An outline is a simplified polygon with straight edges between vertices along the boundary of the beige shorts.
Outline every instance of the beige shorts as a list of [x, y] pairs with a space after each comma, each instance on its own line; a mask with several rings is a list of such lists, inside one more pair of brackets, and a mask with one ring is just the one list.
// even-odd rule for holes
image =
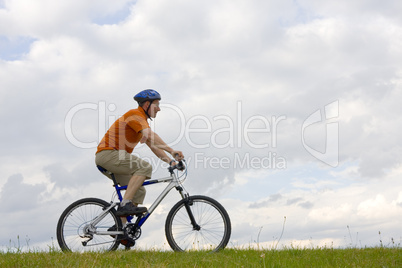
[[[96, 165], [99, 165], [111, 172], [114, 173], [117, 183], [122, 186], [126, 186], [130, 180], [133, 175], [137, 175], [146, 176], [146, 179], [150, 179], [152, 174], [152, 166], [146, 161], [140, 158], [130, 154], [123, 150], [104, 150], [96, 154], [95, 159]], [[145, 187], [141, 186], [134, 196], [133, 203], [138, 204], [142, 204], [145, 198], [146, 191]], [[110, 175], [105, 174], [105, 175], [111, 179]]]

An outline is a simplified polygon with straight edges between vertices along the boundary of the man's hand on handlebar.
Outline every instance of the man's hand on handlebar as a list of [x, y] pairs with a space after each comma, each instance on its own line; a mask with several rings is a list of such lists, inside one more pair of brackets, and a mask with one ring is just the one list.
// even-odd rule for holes
[[177, 162], [175, 160], [171, 160], [170, 164], [170, 168], [169, 168], [172, 172], [175, 169], [177, 169], [181, 171], [183, 171], [185, 168], [185, 164], [182, 162], [186, 161], [183, 159]]
[[171, 154], [175, 159], [176, 161], [180, 161], [184, 159], [184, 156], [182, 152], [180, 151], [175, 151], [175, 150], [171, 152]]

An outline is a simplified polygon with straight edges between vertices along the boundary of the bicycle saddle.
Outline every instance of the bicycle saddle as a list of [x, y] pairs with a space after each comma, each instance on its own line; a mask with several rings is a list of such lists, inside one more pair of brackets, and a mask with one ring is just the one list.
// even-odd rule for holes
[[103, 173], [107, 173], [108, 171], [108, 170], [99, 165], [97, 165], [98, 170]]

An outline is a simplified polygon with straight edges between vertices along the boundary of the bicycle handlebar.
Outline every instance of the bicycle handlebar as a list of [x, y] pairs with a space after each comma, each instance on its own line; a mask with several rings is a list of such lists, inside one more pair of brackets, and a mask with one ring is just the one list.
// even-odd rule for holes
[[184, 159], [177, 162], [179, 163], [175, 164], [177, 165], [171, 166], [168, 168], [169, 172], [173, 173], [172, 172], [176, 169], [179, 169], [177, 170], [181, 171], [185, 170], [186, 166], [185, 168], [185, 161]]

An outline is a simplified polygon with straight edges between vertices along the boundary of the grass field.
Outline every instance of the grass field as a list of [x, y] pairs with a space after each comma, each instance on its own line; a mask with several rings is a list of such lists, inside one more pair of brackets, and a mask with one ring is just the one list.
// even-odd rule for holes
[[342, 249], [320, 248], [312, 249], [297, 249], [293, 248], [278, 250], [250, 250], [227, 249], [217, 253], [195, 252], [178, 253], [167, 251], [143, 251], [133, 250], [127, 251], [119, 250], [114, 252], [98, 253], [99, 252], [81, 254], [77, 253], [63, 253], [59, 251], [18, 253], [6, 252], [0, 253], [0, 267], [209, 267], [322, 267], [402, 267], [402, 248], [390, 248], [379, 247], [360, 249], [356, 248]]

